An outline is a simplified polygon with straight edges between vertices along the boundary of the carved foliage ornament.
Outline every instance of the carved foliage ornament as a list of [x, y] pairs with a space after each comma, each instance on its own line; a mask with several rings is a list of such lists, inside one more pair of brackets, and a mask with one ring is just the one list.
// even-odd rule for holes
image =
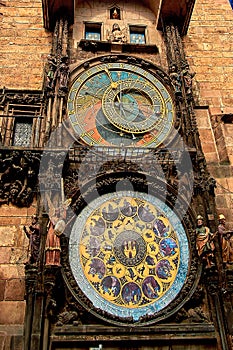
[[33, 152], [29, 151], [13, 151], [6, 153], [1, 152], [0, 159], [0, 204], [5, 204], [11, 203], [18, 206], [26, 206], [26, 207], [30, 205], [37, 190], [37, 178], [39, 167], [40, 157], [40, 153]]

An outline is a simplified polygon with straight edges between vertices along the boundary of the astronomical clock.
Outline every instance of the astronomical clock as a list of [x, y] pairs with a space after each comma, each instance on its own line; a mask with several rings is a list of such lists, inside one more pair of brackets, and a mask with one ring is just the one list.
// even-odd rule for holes
[[71, 87], [68, 99], [69, 118], [76, 133], [84, 143], [93, 146], [103, 145], [106, 146], [122, 146], [145, 147], [154, 148], [161, 144], [169, 133], [174, 122], [174, 110], [172, 98], [168, 90], [158, 78], [148, 70], [140, 66], [124, 62], [115, 62], [94, 64], [81, 72], [74, 81]]
[[[118, 175], [112, 162], [113, 174], [101, 174], [99, 181], [99, 194], [93, 195], [78, 213], [70, 233], [68, 248], [68, 260], [63, 271], [70, 277], [65, 279], [73, 295], [81, 305], [98, 318], [114, 324], [126, 325], [151, 324], [171, 315], [181, 307], [192, 292], [195, 279], [190, 274], [190, 263], [192, 256], [190, 237], [179, 216], [179, 212], [175, 212], [172, 204], [161, 196], [161, 181], [150, 175], [151, 192], [143, 184], [143, 174], [139, 175], [132, 171], [122, 172]], [[142, 155], [161, 149], [170, 137], [176, 120], [172, 89], [167, 82], [167, 76], [157, 67], [143, 61], [143, 64], [132, 63], [128, 57], [111, 56], [109, 61], [105, 57], [91, 60], [73, 71], [73, 78], [68, 97], [68, 114], [73, 130], [79, 142], [92, 148], [93, 152], [98, 154], [98, 148], [109, 150], [117, 149], [121, 155], [127, 150], [142, 149]], [[132, 181], [132, 189], [117, 189], [117, 181], [126, 178]], [[87, 188], [90, 193], [93, 185], [91, 181]]]
[[[216, 232], [215, 181], [210, 175], [200, 141], [196, 117], [205, 118], [209, 112], [208, 106], [197, 105], [198, 88], [183, 45], [193, 6], [195, 1], [161, 1], [161, 6], [149, 6], [153, 1], [109, 3], [104, 1], [78, 1], [74, 4], [71, 0], [43, 1], [44, 18], [52, 36], [42, 39], [51, 41], [51, 49], [45, 65], [43, 87], [40, 93], [2, 89], [1, 104], [2, 121], [0, 125], [2, 132], [2, 204], [31, 209], [22, 213], [24, 220], [33, 210], [38, 216], [38, 227], [33, 216], [31, 225], [23, 228], [28, 238], [30, 231], [29, 260], [25, 267], [26, 302], [24, 334], [24, 348], [30, 350], [87, 349], [91, 350], [200, 349], [227, 349], [232, 337], [232, 295], [233, 275], [222, 260], [219, 236]], [[19, 335], [10, 341], [15, 346]], [[7, 150], [12, 140], [12, 153]], [[23, 218], [17, 225], [22, 228]], [[205, 226], [199, 227], [200, 220]]]

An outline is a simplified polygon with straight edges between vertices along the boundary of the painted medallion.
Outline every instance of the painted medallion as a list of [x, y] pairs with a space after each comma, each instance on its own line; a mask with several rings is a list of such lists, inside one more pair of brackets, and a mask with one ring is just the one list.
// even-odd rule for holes
[[83, 210], [76, 220], [71, 233], [69, 250], [70, 265], [77, 284], [96, 309], [100, 309], [110, 314], [124, 319], [130, 317], [135, 321], [147, 315], [155, 315], [162, 310], [174, 300], [184, 285], [188, 271], [189, 263], [189, 250], [188, 241], [183, 227], [178, 218], [170, 208], [158, 199], [148, 194], [130, 191], [123, 191], [104, 195], [96, 199]]
[[172, 98], [168, 90], [156, 76], [147, 70], [139, 66], [123, 62], [115, 62], [111, 63], [99, 63], [88, 68], [80, 73], [74, 81], [69, 92], [68, 103], [68, 109], [69, 119], [76, 134], [87, 145], [111, 146], [156, 147], [163, 142], [170, 132], [174, 123], [174, 108]]

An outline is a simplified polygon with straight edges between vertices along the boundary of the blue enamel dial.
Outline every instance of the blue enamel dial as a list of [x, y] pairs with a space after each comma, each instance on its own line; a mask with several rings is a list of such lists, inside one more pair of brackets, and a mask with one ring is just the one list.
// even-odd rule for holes
[[75, 132], [82, 141], [89, 145], [156, 147], [161, 144], [171, 131], [174, 121], [174, 110], [172, 98], [168, 90], [155, 75], [139, 66], [126, 63], [115, 62], [113, 63], [103, 63], [94, 65], [81, 72], [74, 81], [69, 93], [68, 104], [68, 111], [70, 120]]

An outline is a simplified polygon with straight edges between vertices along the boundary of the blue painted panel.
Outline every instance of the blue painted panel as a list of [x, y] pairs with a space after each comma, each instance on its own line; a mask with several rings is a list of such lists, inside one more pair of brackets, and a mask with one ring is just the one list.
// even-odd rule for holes
[[130, 35], [130, 41], [131, 43], [140, 44], [145, 44], [145, 34], [143, 33], [139, 33], [131, 32]]
[[100, 32], [97, 28], [97, 30], [93, 29], [89, 30], [86, 30], [85, 35], [85, 39], [92, 40], [99, 40], [101, 39]]

